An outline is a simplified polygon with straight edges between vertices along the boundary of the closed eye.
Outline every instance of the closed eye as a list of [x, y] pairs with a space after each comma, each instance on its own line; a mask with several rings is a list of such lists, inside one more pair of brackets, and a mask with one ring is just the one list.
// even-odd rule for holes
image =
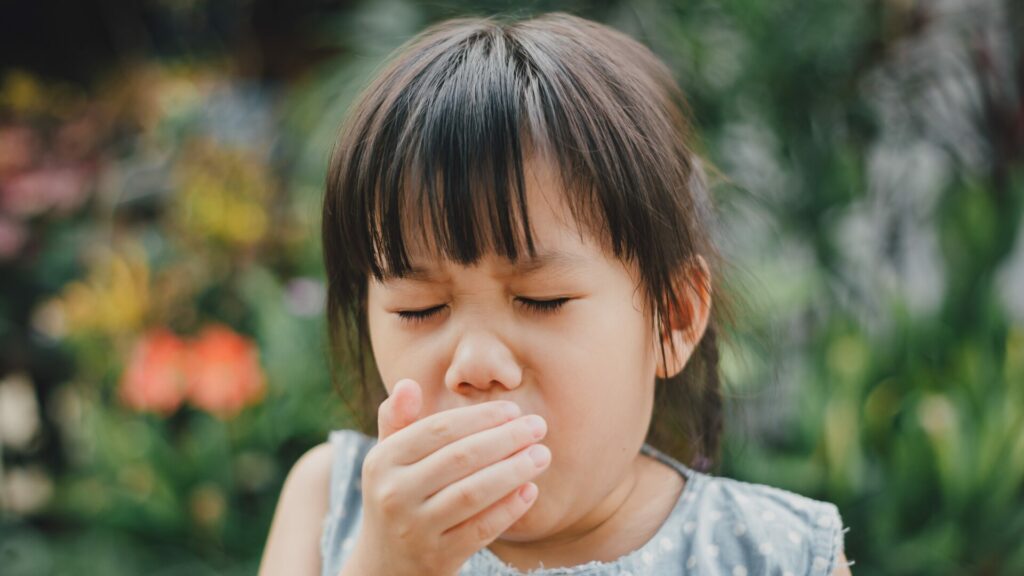
[[[519, 297], [515, 299], [529, 310], [540, 313], [551, 313], [559, 309], [571, 299], [566, 297], [547, 300], [536, 300]], [[397, 311], [396, 314], [404, 321], [410, 323], [416, 323], [424, 321], [440, 313], [447, 305], [441, 305], [421, 310], [415, 310]]]
[[523, 298], [517, 298], [523, 305], [532, 310], [540, 312], [551, 312], [557, 310], [570, 300], [568, 299], [570, 298], [565, 297], [549, 300], [534, 300]]
[[440, 312], [445, 306], [443, 305], [421, 310], [397, 311], [396, 314], [404, 321], [412, 323], [423, 321]]

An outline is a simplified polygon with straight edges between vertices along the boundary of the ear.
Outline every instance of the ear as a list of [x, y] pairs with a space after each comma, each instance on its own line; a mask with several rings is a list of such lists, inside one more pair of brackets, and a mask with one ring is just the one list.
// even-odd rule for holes
[[[684, 277], [679, 280], [684, 288], [681, 294], [683, 301], [675, 303], [671, 308], [670, 317], [656, 324], [661, 330], [656, 329], [655, 341], [656, 376], [662, 379], [673, 377], [682, 371], [699, 343], [707, 327], [711, 309], [711, 282], [710, 271], [704, 258], [698, 255], [694, 262], [684, 267]], [[662, 345], [667, 356], [666, 361], [662, 362]]]

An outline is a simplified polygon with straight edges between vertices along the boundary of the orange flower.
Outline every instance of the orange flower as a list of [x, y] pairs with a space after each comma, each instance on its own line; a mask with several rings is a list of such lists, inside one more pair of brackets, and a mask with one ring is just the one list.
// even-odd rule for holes
[[187, 397], [192, 404], [223, 419], [230, 418], [247, 405], [261, 401], [265, 392], [265, 377], [259, 363], [258, 350], [251, 341], [223, 325], [211, 325], [203, 330], [199, 336], [191, 345], [187, 355], [186, 366], [188, 380]]
[[120, 382], [120, 397], [123, 403], [136, 410], [154, 412], [164, 415], [174, 412], [181, 404], [186, 389], [183, 371], [183, 362], [186, 349], [186, 344], [168, 329], [156, 328], [143, 335], [136, 343], [127, 367]]

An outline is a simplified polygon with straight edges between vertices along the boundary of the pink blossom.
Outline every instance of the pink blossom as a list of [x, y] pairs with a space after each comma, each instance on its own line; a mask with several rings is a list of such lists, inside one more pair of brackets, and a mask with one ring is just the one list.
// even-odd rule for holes
[[47, 167], [19, 174], [8, 179], [0, 185], [0, 208], [8, 214], [24, 218], [36, 215], [52, 209], [65, 213], [69, 212], [78, 207], [85, 199], [87, 192], [87, 184], [82, 170], [70, 167]]

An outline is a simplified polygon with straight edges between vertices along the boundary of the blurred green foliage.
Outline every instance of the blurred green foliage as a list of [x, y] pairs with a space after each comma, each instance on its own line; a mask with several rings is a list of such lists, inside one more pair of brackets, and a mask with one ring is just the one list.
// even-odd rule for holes
[[[723, 0], [608, 2], [532, 2], [528, 10], [507, 2], [431, 3], [387, 0], [354, 4], [303, 22], [296, 36], [326, 55], [285, 78], [254, 80], [231, 55], [175, 53], [117, 66], [85, 89], [16, 69], [0, 79], [0, 425], [4, 514], [0, 523], [0, 557], [6, 574], [254, 573], [285, 474], [301, 453], [352, 421], [326, 375], [318, 210], [327, 155], [348, 105], [391, 49], [432, 21], [459, 15], [567, 10], [608, 23], [647, 42], [674, 70], [691, 104], [701, 152], [719, 168], [720, 241], [732, 264], [722, 281], [747, 301], [724, 356], [729, 406], [723, 475], [784, 487], [838, 504], [848, 531], [845, 544], [856, 574], [1024, 574], [1024, 283], [1024, 8], [1012, 1], [860, 2]], [[245, 406], [223, 414], [189, 393], [204, 328], [228, 326], [225, 344], [207, 349], [207, 363], [258, 350], [257, 373], [233, 374], [223, 396]], [[144, 346], [157, 328], [173, 334], [164, 355]], [[122, 400], [122, 389], [135, 386], [135, 404]], [[127, 367], [138, 363], [147, 377], [133, 379]]]

